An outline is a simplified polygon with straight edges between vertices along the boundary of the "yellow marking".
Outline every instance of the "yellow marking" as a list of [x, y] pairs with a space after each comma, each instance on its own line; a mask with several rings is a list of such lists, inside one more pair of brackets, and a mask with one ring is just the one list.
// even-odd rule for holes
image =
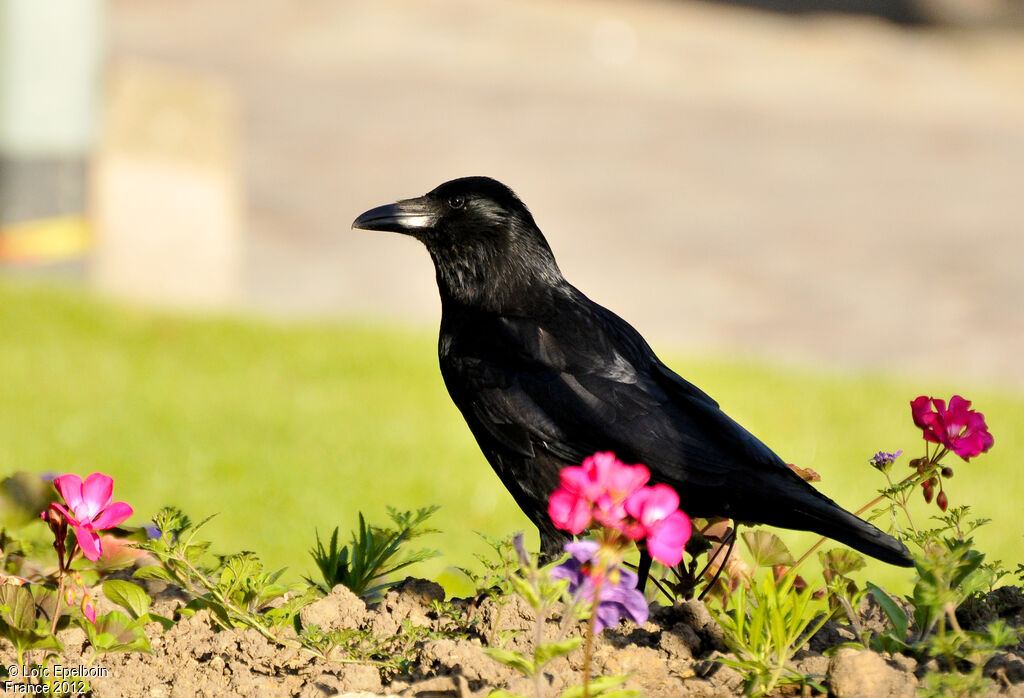
[[66, 260], [83, 256], [92, 247], [92, 236], [89, 224], [83, 216], [67, 216], [20, 222], [0, 227], [0, 262], [49, 262]]

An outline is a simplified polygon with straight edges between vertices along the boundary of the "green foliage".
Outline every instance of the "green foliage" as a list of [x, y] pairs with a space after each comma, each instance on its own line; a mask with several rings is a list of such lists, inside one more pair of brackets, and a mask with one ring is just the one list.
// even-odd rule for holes
[[338, 584], [342, 584], [367, 601], [378, 600], [382, 592], [400, 580], [387, 578], [409, 566], [440, 555], [439, 551], [424, 549], [406, 551], [402, 547], [412, 539], [438, 531], [424, 526], [424, 522], [438, 510], [437, 506], [418, 509], [415, 513], [408, 511], [400, 512], [390, 506], [387, 511], [395, 527], [389, 528], [367, 525], [360, 511], [358, 531], [353, 532], [348, 546], [339, 547], [339, 529], [335, 528], [326, 547], [317, 533], [315, 548], [310, 551], [320, 573], [320, 579], [305, 578], [309, 583], [318, 587], [324, 595]]
[[102, 616], [98, 617], [95, 624], [91, 623], [82, 623], [90, 642], [97, 654], [104, 653], [126, 651], [136, 651], [151, 652], [151, 648], [140, 621], [133, 619], [118, 611], [112, 611]]
[[912, 593], [904, 598], [911, 609], [910, 615], [879, 586], [868, 581], [868, 589], [889, 620], [890, 627], [870, 640], [871, 647], [880, 651], [909, 653], [922, 662], [932, 657], [943, 658], [946, 672], [932, 672], [924, 681], [923, 694], [927, 696], [968, 696], [988, 692], [993, 688], [982, 672], [987, 661], [998, 651], [1017, 642], [1020, 634], [999, 621], [992, 623], [982, 632], [963, 630], [955, 613], [966, 601], [979, 599], [982, 593], [992, 589], [1001, 577], [1007, 574], [998, 563], [986, 564], [984, 555], [976, 549], [972, 533], [989, 522], [988, 519], [968, 519], [970, 508], [966, 506], [955, 507], [942, 515], [931, 517], [940, 524], [927, 529], [915, 527], [905, 493], [882, 493], [905, 512], [911, 530], [909, 538], [923, 550], [913, 558], [917, 576]]
[[[195, 524], [178, 509], [168, 507], [160, 510], [154, 519], [155, 526], [161, 531], [161, 536], [143, 543], [142, 547], [154, 555], [162, 564], [139, 568], [134, 575], [138, 578], [157, 579], [175, 584], [194, 597], [182, 612], [189, 614], [201, 609], [207, 609], [216, 623], [222, 628], [253, 627], [270, 640], [282, 644], [290, 644], [279, 637], [278, 632], [291, 623], [298, 606], [287, 606], [287, 611], [264, 612], [272, 602], [282, 599], [291, 590], [276, 583], [283, 571], [266, 573], [254, 552], [243, 552], [227, 556], [209, 555], [210, 543], [195, 539], [209, 518]], [[128, 610], [133, 611], [133, 604], [129, 603]]]
[[989, 691], [992, 687], [982, 673], [985, 663], [1000, 649], [1014, 645], [1019, 639], [1019, 633], [1000, 621], [993, 622], [982, 633], [961, 628], [955, 612], [968, 599], [976, 597], [988, 587], [991, 573], [982, 567], [984, 555], [973, 548], [973, 540], [969, 538], [944, 537], [939, 544], [928, 546], [922, 555], [914, 556], [918, 577], [913, 593], [905, 598], [912, 610], [910, 615], [878, 586], [868, 583], [871, 594], [879, 602], [892, 627], [872, 639], [872, 647], [880, 651], [909, 653], [923, 661], [930, 657], [942, 657], [947, 672], [936, 672], [925, 681], [925, 696], [975, 695]]
[[858, 610], [861, 602], [868, 592], [866, 588], [861, 588], [851, 575], [866, 567], [864, 556], [849, 549], [837, 548], [818, 553], [825, 582], [825, 590], [830, 609], [834, 614], [841, 610], [862, 643], [866, 645], [868, 634], [860, 621]]
[[768, 567], [793, 566], [795, 561], [787, 546], [778, 535], [766, 529], [759, 528], [754, 530], [744, 530], [741, 535], [752, 559], [752, 567], [755, 572], [760, 567]]
[[152, 601], [147, 593], [139, 586], [125, 580], [106, 580], [101, 587], [107, 599], [125, 609], [133, 620], [141, 626], [151, 622], [159, 622], [165, 631], [172, 627], [175, 622], [171, 619], [149, 611]]
[[[19, 664], [23, 663], [24, 653], [36, 649], [61, 651], [63, 648], [51, 630], [50, 618], [42, 612], [42, 606], [27, 586], [16, 586], [12, 584], [2, 584], [0, 588], [0, 636], [10, 641], [14, 646], [18, 655]], [[51, 596], [51, 607], [53, 593], [41, 588], [37, 593]]]
[[[4, 584], [0, 586], [0, 636], [10, 641], [14, 647], [20, 664], [25, 664], [25, 654], [36, 649], [44, 652], [44, 661], [48, 662], [64, 649], [53, 631], [63, 629], [72, 621], [83, 629], [95, 654], [137, 651], [150, 652], [150, 645], [142, 625], [152, 619], [146, 613], [137, 618], [130, 618], [115, 610], [97, 618], [95, 624], [89, 621], [76, 606], [69, 608], [62, 603], [58, 622], [52, 622], [54, 612], [58, 610], [56, 592], [41, 585], [23, 586]], [[149, 606], [149, 598], [140, 588], [138, 594], [125, 590], [122, 600], [129, 601], [132, 606]], [[120, 583], [138, 589], [127, 581]]]
[[743, 673], [747, 692], [756, 696], [769, 694], [782, 684], [806, 684], [807, 678], [789, 667], [788, 663], [794, 654], [831, 616], [815, 602], [809, 590], [798, 591], [793, 587], [798, 576], [791, 570], [776, 581], [774, 574], [762, 574], [748, 585], [740, 584], [730, 598], [728, 608], [709, 607], [724, 632], [724, 642], [735, 658], [722, 658], [717, 660]]

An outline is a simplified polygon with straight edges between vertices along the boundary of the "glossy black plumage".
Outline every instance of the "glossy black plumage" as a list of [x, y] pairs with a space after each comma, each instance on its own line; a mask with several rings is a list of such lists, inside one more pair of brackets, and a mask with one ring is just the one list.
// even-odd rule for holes
[[549, 247], [525, 205], [508, 188], [491, 178], [471, 177], [446, 182], [425, 196], [370, 210], [354, 221], [353, 227], [411, 234], [425, 244], [435, 265], [442, 306], [439, 352], [441, 370], [446, 386], [491, 465], [527, 516], [539, 527], [543, 553], [557, 555], [567, 535], [553, 527], [547, 515], [547, 499], [558, 483], [558, 471], [598, 451], [613, 451], [623, 462], [647, 464], [654, 482], [668, 483], [679, 493], [682, 509], [692, 516], [725, 516], [744, 522], [815, 531], [894, 565], [911, 565], [905, 546], [837, 505], [794, 474], [774, 452], [721, 411], [714, 400], [665, 366], [635, 329], [612, 312], [590, 300], [562, 277]]

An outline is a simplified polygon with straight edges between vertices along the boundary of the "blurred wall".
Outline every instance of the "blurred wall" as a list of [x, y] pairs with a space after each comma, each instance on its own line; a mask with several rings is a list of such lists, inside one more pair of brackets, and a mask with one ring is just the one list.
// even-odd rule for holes
[[100, 0], [0, 0], [0, 223], [82, 212], [84, 204], [86, 160], [94, 141], [97, 126], [105, 4]]
[[961, 374], [1024, 385], [1024, 278], [1019, 260], [1024, 256], [1024, 46], [1020, 32], [909, 29], [871, 18], [823, 16], [792, 18], [719, 5], [661, 0], [591, 0], [569, 3], [540, 0], [303, 0], [111, 0], [111, 50], [115, 62], [146, 59], [214, 75], [236, 91], [244, 124], [241, 163], [246, 200], [243, 303], [262, 312], [323, 315], [357, 314], [435, 326], [438, 310], [432, 267], [413, 239], [349, 230], [352, 219], [370, 206], [421, 193], [454, 176], [488, 174], [511, 184], [531, 207], [570, 281], [632, 322], [664, 352], [670, 347], [955, 376]]

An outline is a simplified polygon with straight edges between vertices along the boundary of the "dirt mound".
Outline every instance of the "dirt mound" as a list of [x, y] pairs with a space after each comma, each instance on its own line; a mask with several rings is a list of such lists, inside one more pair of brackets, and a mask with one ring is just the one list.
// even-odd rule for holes
[[[351, 696], [382, 695], [448, 697], [486, 696], [495, 686], [525, 695], [534, 695], [535, 683], [485, 655], [482, 649], [504, 638], [506, 648], [522, 650], [530, 647], [536, 632], [533, 611], [518, 597], [453, 600], [445, 604], [441, 587], [434, 582], [409, 578], [386, 594], [381, 602], [368, 606], [343, 586], [301, 611], [302, 625], [374, 637], [384, 647], [404, 647], [403, 656], [353, 663], [339, 647], [326, 659], [299, 648], [276, 645], [253, 629], [217, 631], [205, 610], [181, 620], [165, 633], [157, 623], [147, 626], [153, 652], [93, 656], [80, 629], [63, 631], [64, 669], [91, 667], [90, 685], [94, 696]], [[742, 676], [714, 659], [725, 655], [721, 631], [701, 602], [691, 601], [670, 606], [653, 606], [649, 621], [640, 627], [625, 623], [600, 635], [595, 642], [594, 673], [604, 675], [631, 674], [626, 687], [639, 689], [649, 698], [730, 696], [742, 694]], [[795, 656], [794, 665], [835, 696], [914, 696], [924, 673], [935, 669], [934, 662], [920, 666], [912, 658], [844, 647], [827, 658], [822, 652], [852, 638], [843, 627], [830, 622]], [[964, 627], [978, 627], [998, 617], [1019, 627], [1024, 619], [1024, 593], [1007, 586], [961, 610]], [[986, 671], [1004, 695], [1024, 696], [1024, 643], [990, 661]], [[581, 681], [582, 650], [550, 663], [540, 682], [549, 696]], [[155, 594], [154, 611], [171, 616], [184, 605], [180, 594], [171, 587]], [[563, 621], [558, 607], [545, 624], [545, 638], [554, 637]], [[5, 645], [0, 657], [6, 666], [17, 664], [13, 651]], [[582, 632], [580, 623], [570, 620], [569, 634]], [[406, 645], [393, 643], [404, 636], [414, 639]], [[871, 608], [864, 607], [866, 622], [870, 622]]]

